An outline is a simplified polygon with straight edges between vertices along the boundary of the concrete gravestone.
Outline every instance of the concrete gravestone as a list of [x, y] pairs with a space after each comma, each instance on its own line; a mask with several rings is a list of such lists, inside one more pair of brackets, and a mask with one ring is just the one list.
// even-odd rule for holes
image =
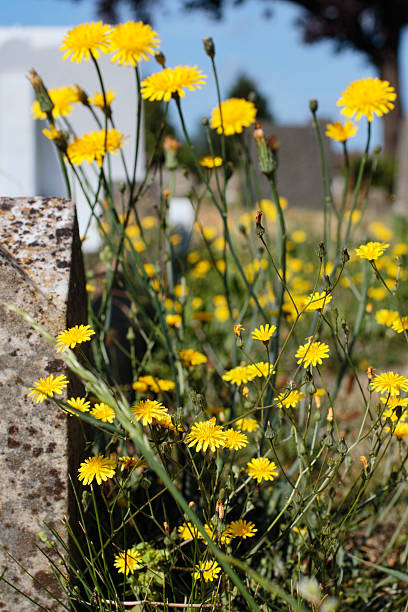
[[[66, 533], [61, 521], [66, 517], [75, 520], [75, 505], [68, 476], [77, 470], [82, 443], [78, 420], [67, 416], [50, 401], [36, 403], [27, 398], [28, 387], [41, 377], [65, 373], [70, 378], [54, 346], [32, 329], [25, 320], [2, 306], [1, 301], [8, 302], [25, 311], [38, 323], [54, 335], [73, 325], [87, 322], [87, 304], [81, 250], [74, 205], [71, 201], [57, 198], [9, 199], [3, 197], [0, 201], [0, 465], [3, 487], [0, 503], [1, 534], [0, 539], [0, 571], [6, 579], [49, 610], [58, 610], [62, 607], [54, 601], [2, 551], [3, 546], [41, 583], [51, 591], [61, 595], [46, 558], [37, 548], [41, 543], [38, 534], [45, 522], [54, 526], [65, 539]], [[33, 604], [0, 580], [0, 611], [4, 612], [33, 610]], [[79, 395], [82, 391], [79, 383], [71, 378], [68, 388], [61, 398]]]

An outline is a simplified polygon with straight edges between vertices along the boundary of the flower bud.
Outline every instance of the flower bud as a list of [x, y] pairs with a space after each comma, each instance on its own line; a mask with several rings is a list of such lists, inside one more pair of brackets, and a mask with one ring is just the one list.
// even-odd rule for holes
[[221, 500], [219, 498], [216, 503], [216, 511], [220, 520], [222, 521], [224, 517], [224, 507]]
[[43, 82], [41, 78], [35, 70], [31, 69], [29, 72], [29, 79], [32, 86], [34, 90], [36, 98], [39, 104], [40, 108], [42, 112], [47, 114], [49, 120], [52, 121], [52, 112], [54, 105], [49, 95], [48, 91]]
[[165, 55], [161, 52], [159, 52], [155, 54], [155, 58], [158, 64], [163, 68], [165, 68], [165, 64], [166, 60]]
[[265, 141], [265, 137], [264, 132], [262, 128], [262, 126], [260, 122], [256, 122], [254, 125], [253, 136], [255, 141], [258, 142], [263, 142]]
[[310, 99], [309, 104], [310, 111], [313, 113], [316, 113], [318, 109], [318, 101], [315, 99]]
[[79, 102], [85, 106], [90, 107], [88, 95], [86, 93], [78, 84], [75, 84], [74, 87], [77, 97]]
[[209, 125], [209, 121], [208, 117], [203, 117], [201, 120], [202, 125], [205, 127], [207, 127]]
[[205, 53], [212, 59], [215, 55], [215, 47], [213, 39], [210, 37], [205, 37], [203, 40], [203, 44]]

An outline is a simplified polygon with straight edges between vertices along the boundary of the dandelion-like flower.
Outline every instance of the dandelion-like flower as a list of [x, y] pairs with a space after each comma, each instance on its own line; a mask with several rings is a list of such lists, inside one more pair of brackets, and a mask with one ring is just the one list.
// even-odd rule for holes
[[259, 377], [263, 377], [268, 378], [274, 371], [271, 363], [267, 362], [258, 362], [248, 365], [247, 368], [248, 374], [253, 378]]
[[79, 397], [72, 397], [66, 401], [72, 407], [81, 412], [88, 412], [90, 409], [90, 402], [85, 399], [87, 398]]
[[79, 138], [75, 138], [73, 142], [67, 147], [67, 155], [71, 163], [76, 165], [80, 165], [85, 161], [89, 163], [96, 161], [99, 167], [102, 167], [103, 159], [106, 153], [110, 153], [117, 154], [117, 151], [122, 148], [124, 135], [119, 131], [115, 129], [109, 129], [105, 137], [105, 130], [95, 131], [85, 134]]
[[145, 24], [141, 21], [137, 22], [130, 21], [113, 27], [110, 36], [110, 42], [109, 51], [113, 53], [112, 62], [120, 65], [131, 66], [135, 67], [142, 59], [147, 61], [150, 59], [149, 54], [153, 56], [161, 44], [157, 33], [152, 29], [150, 25]]
[[216, 561], [211, 561], [207, 560], [201, 562], [195, 566], [195, 570], [192, 575], [194, 580], [200, 580], [202, 579], [206, 582], [211, 582], [217, 579], [218, 575], [221, 571], [221, 568]]
[[169, 326], [177, 328], [179, 328], [182, 322], [182, 318], [180, 314], [170, 313], [166, 315], [166, 322]]
[[356, 255], [357, 255], [362, 259], [366, 259], [370, 261], [374, 261], [378, 259], [385, 251], [389, 247], [388, 243], [373, 242], [369, 242], [361, 245], [355, 251]]
[[77, 325], [62, 332], [57, 336], [58, 346], [57, 351], [63, 351], [65, 346], [72, 349], [78, 344], [89, 341], [96, 332], [88, 325]]
[[246, 435], [240, 431], [237, 431], [231, 428], [225, 431], [225, 447], [231, 450], [238, 450], [244, 447], [248, 444], [248, 439]]
[[270, 461], [266, 458], [255, 458], [247, 463], [247, 470], [248, 475], [257, 480], [258, 484], [263, 480], [273, 480], [278, 474], [277, 468], [275, 463]]
[[393, 432], [394, 435], [400, 440], [408, 436], [408, 423], [402, 422], [404, 423], [398, 423], [395, 428]]
[[[52, 110], [52, 115], [54, 119], [58, 119], [60, 117], [65, 117], [70, 115], [73, 109], [72, 105], [78, 101], [78, 95], [74, 87], [70, 86], [64, 86], [62, 87], [48, 90], [49, 95], [54, 106]], [[31, 108], [32, 114], [34, 119], [46, 119], [46, 114], [41, 109], [38, 100], [35, 100]]]
[[216, 425], [216, 418], [214, 417], [209, 420], [193, 424], [190, 433], [186, 436], [185, 441], [189, 447], [196, 445], [196, 452], [202, 451], [204, 452], [209, 448], [214, 452], [217, 448], [225, 446], [225, 433], [222, 426]]
[[291, 407], [295, 408], [298, 403], [302, 399], [307, 396], [305, 394], [297, 390], [293, 390], [288, 393], [282, 393], [274, 399], [279, 403], [277, 405], [281, 408], [286, 408]]
[[198, 351], [191, 349], [185, 349], [180, 351], [179, 355], [182, 362], [184, 366], [194, 366], [206, 363], [208, 358], [203, 354]]
[[234, 521], [229, 524], [227, 528], [227, 532], [233, 537], [240, 537], [244, 539], [251, 537], [254, 537], [256, 532], [259, 531], [255, 527], [254, 523], [241, 519], [240, 520]]
[[230, 135], [242, 133], [244, 127], [248, 127], [255, 122], [257, 110], [253, 102], [240, 98], [231, 98], [221, 103], [221, 113], [219, 105], [213, 109], [211, 114], [210, 125], [212, 129], [216, 129], [217, 133], [221, 134], [223, 125], [225, 135]]
[[185, 96], [184, 88], [193, 91], [196, 89], [200, 89], [205, 82], [207, 77], [195, 66], [177, 66], [174, 68], [167, 68], [146, 78], [141, 85], [141, 89], [142, 97], [151, 101], [162, 100], [168, 102], [172, 96], [176, 94], [181, 97]]
[[401, 375], [397, 374], [392, 371], [388, 371], [380, 374], [376, 374], [371, 384], [371, 389], [380, 393], [390, 395], [391, 397], [399, 395], [401, 390], [404, 391], [408, 391], [408, 379]]
[[403, 316], [400, 321], [399, 317], [394, 320], [392, 324], [392, 329], [398, 333], [402, 333], [404, 330], [408, 330], [408, 316]]
[[399, 316], [397, 311], [392, 311], [388, 309], [381, 309], [376, 312], [375, 316], [376, 320], [379, 325], [385, 325], [388, 327], [392, 327], [393, 323], [397, 320]]
[[81, 24], [68, 31], [59, 50], [65, 51], [62, 59], [65, 60], [72, 54], [71, 61], [79, 63], [83, 60], [88, 61], [91, 57], [91, 53], [94, 58], [98, 58], [101, 51], [105, 53], [108, 52], [109, 44], [109, 37], [111, 26], [103, 24], [103, 21]]
[[175, 389], [175, 383], [171, 380], [156, 378], [151, 375], [144, 375], [146, 376], [141, 376], [131, 385], [135, 390], [143, 392], [148, 389], [154, 393], [158, 394], [162, 391], [169, 391]]
[[236, 366], [236, 367], [226, 371], [222, 378], [224, 380], [231, 383], [239, 386], [253, 380], [257, 375], [257, 374], [250, 370], [248, 366]]
[[341, 97], [337, 102], [337, 106], [341, 106], [345, 107], [339, 112], [350, 118], [356, 115], [356, 121], [365, 115], [370, 123], [373, 119], [374, 113], [379, 116], [387, 113], [394, 108], [393, 101], [397, 98], [394, 87], [390, 86], [389, 81], [382, 81], [377, 78], [367, 78], [352, 82], [342, 93]]
[[255, 431], [259, 428], [259, 424], [257, 420], [253, 418], [247, 417], [239, 419], [235, 422], [236, 427], [243, 431], [247, 431], [250, 433]]
[[190, 522], [188, 521], [179, 526], [177, 530], [177, 533], [180, 538], [185, 541], [190, 539], [193, 538], [197, 538], [198, 536], [198, 531], [196, 527]]
[[204, 156], [199, 162], [202, 167], [205, 167], [209, 169], [213, 169], [213, 168], [222, 166], [223, 161], [221, 157], [217, 156], [216, 157], [208, 156]]
[[153, 423], [153, 420], [158, 420], [164, 417], [168, 414], [167, 408], [164, 407], [161, 403], [156, 400], [147, 399], [139, 401], [136, 405], [131, 408], [132, 412], [138, 421], [142, 421], [143, 426]]
[[80, 468], [78, 469], [79, 475], [79, 479], [85, 485], [91, 484], [95, 477], [98, 485], [114, 476], [116, 467], [116, 460], [114, 459], [104, 457], [100, 455], [88, 458], [80, 464]]
[[327, 344], [320, 342], [309, 342], [305, 344], [300, 346], [299, 347], [295, 355], [298, 359], [297, 363], [302, 364], [305, 369], [311, 364], [314, 366], [321, 365], [323, 359], [328, 358], [329, 354], [329, 347]]
[[52, 373], [46, 378], [41, 378], [33, 383], [33, 387], [30, 387], [30, 393], [28, 393], [28, 397], [32, 396], [31, 400], [41, 404], [47, 397], [53, 397], [55, 395], [63, 393], [64, 389], [69, 384], [64, 374], [55, 377]]
[[[102, 93], [98, 92], [91, 97], [88, 97], [88, 103], [93, 106], [97, 107], [103, 110], [105, 107], [105, 103], [104, 98]], [[106, 106], [109, 108], [113, 102], [116, 96], [112, 89], [105, 92]]]
[[102, 402], [95, 405], [90, 413], [94, 418], [102, 421], [103, 422], [113, 423], [115, 417], [115, 413], [113, 409], [108, 405]]
[[340, 142], [346, 142], [347, 140], [355, 135], [359, 127], [350, 120], [346, 120], [343, 124], [338, 121], [326, 125], [326, 130], [325, 134], [330, 138], [335, 141]]
[[316, 292], [308, 296], [306, 309], [304, 310], [309, 311], [322, 310], [332, 299], [332, 295], [328, 295], [324, 290], [322, 293]]
[[251, 334], [253, 338], [267, 343], [272, 336], [276, 330], [276, 326], [267, 324], [265, 325], [260, 325], [260, 328], [256, 328]]
[[114, 565], [118, 572], [126, 575], [133, 574], [135, 570], [141, 569], [143, 567], [142, 556], [140, 552], [134, 546], [133, 548], [122, 551], [115, 555]]

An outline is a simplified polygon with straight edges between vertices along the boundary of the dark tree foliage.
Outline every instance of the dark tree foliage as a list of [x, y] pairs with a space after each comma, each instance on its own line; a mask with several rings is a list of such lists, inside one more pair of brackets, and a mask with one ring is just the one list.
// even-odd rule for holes
[[[387, 153], [395, 155], [402, 114], [402, 108], [400, 98], [400, 78], [399, 54], [402, 30], [408, 25], [408, 0], [280, 0], [299, 6], [304, 10], [297, 21], [306, 43], [312, 43], [326, 39], [334, 41], [337, 52], [346, 47], [362, 52], [371, 64], [376, 67], [380, 78], [389, 81], [396, 89], [398, 96], [395, 110], [384, 117], [384, 146]], [[113, 23], [117, 20], [120, 7], [130, 6], [137, 18], [152, 22], [157, 11], [165, 7], [174, 7], [174, 1], [166, 0], [95, 0], [100, 15]], [[218, 19], [223, 18], [225, 8], [242, 5], [248, 0], [178, 0], [177, 9], [182, 8], [189, 11], [200, 10]], [[258, 4], [267, 10], [276, 0], [257, 0]]]

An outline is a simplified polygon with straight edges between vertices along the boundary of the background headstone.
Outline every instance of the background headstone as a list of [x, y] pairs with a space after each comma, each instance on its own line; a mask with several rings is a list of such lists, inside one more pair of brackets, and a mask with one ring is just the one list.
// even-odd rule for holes
[[[34, 577], [51, 591], [60, 594], [47, 560], [37, 548], [41, 543], [38, 534], [46, 522], [53, 525], [66, 541], [66, 532], [61, 521], [67, 517], [75, 522], [75, 504], [69, 481], [69, 473], [75, 474], [82, 446], [82, 439], [78, 419], [68, 417], [50, 401], [35, 403], [27, 399], [28, 387], [41, 377], [63, 374], [69, 375], [54, 346], [33, 330], [23, 318], [9, 311], [0, 304], [0, 470], [3, 486], [0, 501], [1, 546], [6, 548]], [[38, 323], [54, 335], [73, 325], [87, 322], [87, 305], [82, 257], [74, 204], [68, 200], [56, 198], [11, 199], [1, 198], [0, 203], [0, 299], [25, 311]], [[25, 574], [0, 548], [0, 571], [6, 579], [51, 611], [60, 610], [60, 606]], [[0, 611], [33, 611], [35, 605], [0, 580]], [[62, 398], [81, 394], [81, 385], [71, 377], [70, 385]]]

